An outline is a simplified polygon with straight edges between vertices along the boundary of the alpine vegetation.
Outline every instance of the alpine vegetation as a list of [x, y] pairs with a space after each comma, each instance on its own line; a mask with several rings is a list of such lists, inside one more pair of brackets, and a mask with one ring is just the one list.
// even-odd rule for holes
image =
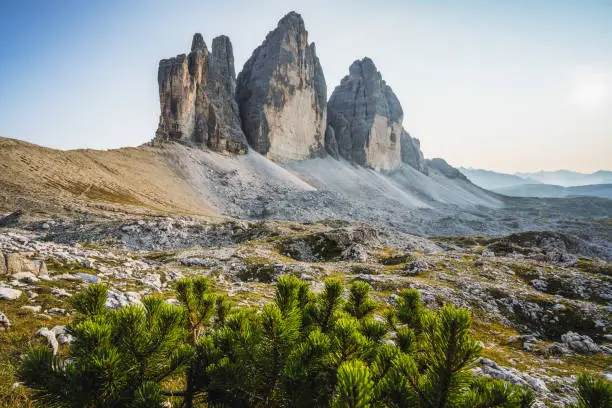
[[[275, 299], [260, 310], [233, 306], [225, 296], [212, 291], [210, 282], [202, 277], [179, 280], [176, 285], [178, 305], [166, 303], [160, 296], [144, 297], [142, 303], [110, 311], [104, 306], [108, 289], [96, 283], [72, 298], [77, 314], [68, 331], [76, 338], [65, 357], [54, 356], [49, 348], [35, 348], [25, 356], [19, 372], [24, 383], [33, 390], [36, 401], [48, 407], [161, 407], [170, 396], [179, 406], [261, 407], [529, 407], [534, 399], [532, 391], [497, 380], [478, 378], [472, 375], [470, 368], [477, 358], [481, 347], [470, 334], [471, 317], [467, 311], [447, 305], [437, 312], [424, 308], [417, 290], [403, 290], [394, 307], [384, 310], [371, 297], [369, 284], [359, 281], [352, 282], [345, 300], [345, 287], [337, 280], [327, 280], [321, 293], [312, 294], [307, 283], [293, 276], [281, 276], [276, 286]], [[376, 317], [374, 311], [381, 311], [385, 318]]]

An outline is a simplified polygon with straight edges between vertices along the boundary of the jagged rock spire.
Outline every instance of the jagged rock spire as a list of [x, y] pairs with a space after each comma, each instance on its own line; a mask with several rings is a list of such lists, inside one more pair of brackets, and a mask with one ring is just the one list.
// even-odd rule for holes
[[193, 37], [191, 49], [192, 52], [196, 51], [200, 51], [207, 50], [207, 48], [205, 42], [201, 33], [195, 33]]
[[302, 18], [297, 12], [290, 12], [279, 21], [277, 28], [269, 33], [261, 46], [256, 49], [238, 76], [236, 93], [243, 129], [252, 148], [274, 160], [283, 161], [307, 159], [324, 153], [323, 145], [326, 120], [326, 85], [322, 69], [316, 54], [315, 45], [308, 43], [308, 35]]
[[235, 75], [232, 47], [229, 38], [223, 35], [213, 40], [212, 57], [201, 34], [196, 33], [193, 38], [191, 50], [188, 56], [184, 54], [160, 61], [158, 75], [161, 111], [160, 122], [156, 136], [156, 140], [171, 140], [223, 152], [244, 153], [247, 148], [246, 138], [241, 128], [237, 105], [234, 97]]
[[[356, 164], [380, 170], [392, 170], [400, 167], [403, 161], [416, 168], [420, 167], [419, 161], [424, 163], [418, 142], [411, 138], [402, 126], [403, 110], [398, 99], [390, 87], [386, 84], [371, 58], [366, 57], [352, 63], [349, 69], [349, 74], [343, 78], [340, 85], [336, 87], [329, 101], [327, 113], [326, 148], [330, 155], [343, 158]], [[423, 167], [420, 171], [425, 171]]]

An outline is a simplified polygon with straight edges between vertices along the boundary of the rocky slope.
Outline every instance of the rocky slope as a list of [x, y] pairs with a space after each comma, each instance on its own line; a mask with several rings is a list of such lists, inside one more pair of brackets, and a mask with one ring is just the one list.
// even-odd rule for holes
[[251, 147], [256, 151], [275, 161], [302, 160], [320, 155], [323, 149], [326, 115], [326, 84], [322, 69], [316, 54], [314, 43], [308, 44], [308, 36], [302, 16], [292, 11], [280, 20], [276, 29], [269, 33], [262, 45], [255, 50], [238, 77], [236, 96], [239, 105], [243, 128]]
[[92, 150], [62, 151], [43, 147], [12, 139], [0, 138], [0, 209], [11, 211], [21, 209], [27, 212], [43, 212], [51, 214], [94, 214], [106, 216], [120, 216], [124, 214], [148, 214], [181, 213], [213, 217], [217, 211], [198, 191], [191, 186], [168, 154], [170, 150], [150, 147], [128, 148], [104, 151]]
[[453, 168], [438, 160], [430, 161], [428, 176], [407, 165], [388, 173], [383, 173], [329, 157], [287, 163], [282, 166], [251, 150], [245, 155], [228, 155], [174, 143], [165, 143], [160, 146], [100, 151], [91, 150], [59, 151], [9, 139], [0, 139], [0, 211], [11, 212], [20, 209], [27, 214], [64, 214], [73, 217], [100, 217], [122, 218], [136, 214], [145, 215], [189, 214], [208, 217], [235, 217], [254, 220], [271, 219], [314, 221], [329, 219], [356, 220], [367, 222], [381, 229], [390, 227], [419, 235], [499, 235], [530, 230], [566, 231], [587, 238], [602, 249], [603, 257], [612, 259], [612, 226], [606, 220], [612, 217], [612, 200], [593, 198], [547, 199], [527, 199], [503, 197], [479, 188], [455, 173]]
[[[74, 339], [65, 327], [73, 311], [69, 301], [73, 294], [92, 283], [104, 282], [110, 289], [106, 304], [109, 309], [140, 303], [143, 295], [160, 294], [171, 302], [175, 280], [184, 276], [203, 275], [211, 278], [215, 290], [226, 292], [236, 304], [261, 305], [273, 298], [273, 284], [281, 274], [292, 274], [309, 281], [314, 292], [320, 291], [325, 277], [336, 277], [347, 283], [357, 280], [369, 282], [377, 301], [388, 307], [395, 302], [401, 288], [418, 289], [426, 305], [435, 309], [448, 302], [471, 310], [474, 318], [472, 333], [483, 345], [483, 357], [473, 369], [477, 375], [499, 378], [531, 388], [536, 392], [540, 406], [567, 406], [574, 401], [575, 373], [585, 371], [598, 375], [609, 375], [612, 370], [611, 317], [612, 281], [610, 265], [587, 257], [577, 257], [574, 253], [588, 253], [588, 248], [562, 234], [524, 234], [493, 239], [473, 238], [442, 238], [430, 240], [391, 230], [378, 230], [364, 224], [335, 221], [313, 223], [228, 221], [211, 223], [188, 217], [140, 217], [123, 220], [98, 221], [43, 217], [32, 221], [19, 221], [10, 228], [0, 229], [0, 284], [0, 397], [0, 405], [18, 407], [29, 405], [29, 396], [16, 380], [13, 368], [19, 363], [20, 355], [31, 345], [48, 345], [61, 356]], [[381, 320], [384, 312], [382, 308], [375, 313]]]
[[190, 55], [181, 54], [176, 57], [160, 61], [158, 75], [161, 111], [160, 122], [155, 138], [160, 141], [170, 140], [177, 141], [222, 152], [244, 153], [247, 148], [246, 139], [242, 131], [236, 102], [234, 97], [236, 81], [232, 46], [228, 36], [219, 36], [214, 39], [212, 45], [212, 53], [209, 52], [201, 34], [194, 34]]

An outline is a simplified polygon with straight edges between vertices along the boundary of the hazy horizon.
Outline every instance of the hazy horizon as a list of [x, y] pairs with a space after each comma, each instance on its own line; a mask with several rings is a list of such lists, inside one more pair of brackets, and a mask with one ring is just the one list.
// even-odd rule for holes
[[612, 25], [612, 3], [602, 1], [490, 2], [483, 1], [429, 2], [338, 2], [333, 3], [280, 1], [266, 2], [267, 7], [247, 2], [210, 2], [108, 1], [99, 3], [70, 0], [53, 3], [28, 0], [5, 6], [0, 19], [0, 33], [5, 40], [0, 45], [0, 136], [20, 139], [54, 148], [110, 148], [141, 145], [154, 137], [159, 113], [157, 70], [158, 60], [189, 52], [192, 34], [201, 31], [209, 47], [213, 37], [226, 33], [233, 43], [236, 73], [281, 17], [293, 9], [303, 15], [310, 41], [314, 42], [326, 77], [329, 96], [348, 70], [354, 59], [370, 56], [398, 97], [404, 109], [404, 126], [412, 136], [419, 138], [426, 158], [441, 157], [453, 165], [509, 173], [564, 169], [585, 173], [612, 169]]

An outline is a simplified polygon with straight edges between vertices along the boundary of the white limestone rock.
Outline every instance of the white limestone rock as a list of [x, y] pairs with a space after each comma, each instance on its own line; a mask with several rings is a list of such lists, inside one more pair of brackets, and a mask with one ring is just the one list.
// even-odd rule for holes
[[15, 300], [19, 298], [22, 292], [21, 290], [5, 287], [0, 287], [0, 299], [9, 300]]
[[118, 290], [109, 290], [105, 306], [110, 309], [116, 309], [130, 305], [142, 305], [140, 298], [140, 294], [133, 292], [122, 292]]
[[58, 351], [59, 347], [59, 345], [58, 341], [54, 332], [45, 327], [39, 329], [36, 333], [36, 334], [46, 338], [53, 353], [53, 355], [56, 355]]
[[55, 335], [57, 340], [60, 345], [69, 344], [71, 344], [74, 340], [74, 336], [68, 332], [68, 331], [65, 326], [61, 325], [57, 325], [59, 326], [54, 326], [51, 330]]
[[28, 305], [24, 305], [26, 306], [22, 306], [21, 309], [30, 311], [34, 313], [38, 313], [40, 312], [42, 308], [40, 305], [34, 306]]
[[9, 319], [8, 318], [4, 313], [0, 312], [0, 331], [2, 331], [10, 329], [11, 324]]

